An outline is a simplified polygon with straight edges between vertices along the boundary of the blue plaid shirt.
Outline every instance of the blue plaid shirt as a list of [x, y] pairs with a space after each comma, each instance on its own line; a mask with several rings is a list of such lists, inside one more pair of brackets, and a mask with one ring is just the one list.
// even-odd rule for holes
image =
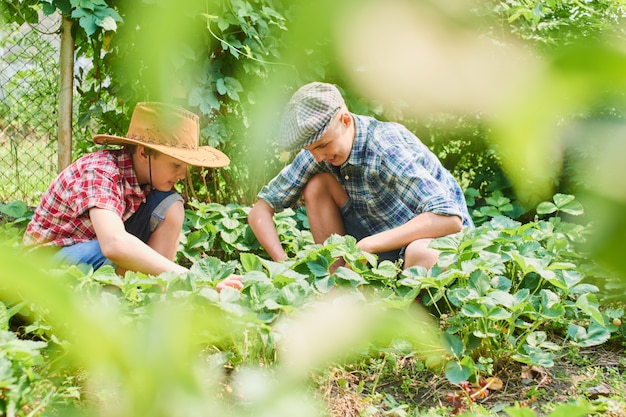
[[464, 226], [473, 226], [463, 193], [457, 181], [432, 152], [413, 134], [405, 127], [396, 123], [378, 121], [372, 117], [353, 115], [356, 132], [351, 154], [346, 162], [340, 167], [335, 167], [326, 162], [317, 163], [309, 151], [301, 150], [290, 164], [283, 168], [277, 176], [259, 192], [258, 197], [264, 200], [277, 211], [293, 206], [298, 200], [307, 181], [313, 176], [322, 172], [331, 172], [338, 180], [352, 201], [353, 207], [372, 235], [404, 224], [420, 213], [429, 212], [444, 215], [455, 215], [461, 218]]

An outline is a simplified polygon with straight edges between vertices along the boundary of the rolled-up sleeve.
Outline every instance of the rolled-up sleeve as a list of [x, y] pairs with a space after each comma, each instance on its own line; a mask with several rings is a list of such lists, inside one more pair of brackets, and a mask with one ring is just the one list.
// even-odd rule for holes
[[434, 155], [423, 146], [416, 146], [408, 152], [406, 148], [394, 147], [387, 149], [389, 158], [382, 159], [380, 163], [381, 175], [385, 177], [386, 182], [393, 185], [394, 193], [416, 214], [427, 212], [449, 216], [457, 216], [462, 219], [464, 223], [471, 224], [465, 209], [463, 192], [448, 171], [444, 169]]
[[278, 212], [290, 207], [294, 206], [300, 197], [305, 186], [310, 178], [316, 174], [325, 171], [324, 166], [316, 162], [310, 152], [303, 150], [299, 152], [291, 163], [283, 168], [271, 181], [261, 189], [257, 196], [260, 199], [264, 200]]

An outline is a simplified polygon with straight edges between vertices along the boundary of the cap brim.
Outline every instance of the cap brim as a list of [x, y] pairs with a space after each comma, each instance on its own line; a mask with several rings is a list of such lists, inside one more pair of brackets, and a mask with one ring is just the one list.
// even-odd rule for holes
[[[285, 129], [280, 131], [278, 140], [280, 148], [287, 151], [298, 151], [312, 144], [321, 138], [328, 130], [332, 121], [342, 107], [338, 107], [331, 112], [329, 117], [325, 124], [311, 135], [307, 137], [302, 137], [303, 132], [291, 131]], [[281, 126], [293, 124], [283, 120]]]
[[210, 146], [201, 146], [197, 149], [188, 149], [150, 143], [145, 142], [123, 137], [108, 135], [102, 135], [100, 134], [93, 137], [94, 143], [102, 145], [135, 145], [144, 146], [152, 149], [191, 165], [196, 166], [212, 168], [218, 168], [228, 166], [231, 160], [222, 152]]

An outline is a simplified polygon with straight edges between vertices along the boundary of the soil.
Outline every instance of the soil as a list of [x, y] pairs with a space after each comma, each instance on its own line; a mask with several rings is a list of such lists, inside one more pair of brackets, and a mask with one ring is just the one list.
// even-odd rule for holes
[[[620, 397], [623, 405], [624, 386], [611, 386], [611, 380], [626, 380], [626, 350], [623, 343], [616, 343], [578, 350], [577, 354], [555, 359], [555, 366], [550, 368], [530, 367], [518, 363], [510, 364], [507, 368], [497, 371], [495, 376], [503, 382], [500, 390], [489, 390], [485, 398], [475, 402], [484, 408], [504, 416], [503, 408], [517, 404], [525, 405], [533, 409], [538, 416], [545, 416], [550, 405], [568, 402], [575, 398], [584, 397], [591, 401], [604, 397]], [[376, 375], [365, 375], [345, 369], [327, 379], [323, 394], [330, 417], [355, 417], [365, 415], [380, 416], [393, 414], [383, 413], [382, 409], [389, 410], [389, 406], [382, 406], [384, 398], [393, 398], [396, 406], [407, 404], [422, 411], [447, 409], [450, 415], [470, 410], [466, 396], [460, 388], [452, 385], [441, 375], [418, 369], [417, 362], [411, 357], [396, 365], [397, 372], [393, 375], [387, 375], [388, 380], [376, 380]], [[607, 411], [602, 416], [609, 417], [626, 417], [626, 408]], [[461, 400], [453, 406], [450, 399], [454, 397]], [[372, 404], [377, 397], [382, 399], [379, 404]], [[373, 391], [381, 395], [372, 395]], [[336, 382], [341, 380], [341, 386]], [[440, 410], [436, 415], [442, 415]]]

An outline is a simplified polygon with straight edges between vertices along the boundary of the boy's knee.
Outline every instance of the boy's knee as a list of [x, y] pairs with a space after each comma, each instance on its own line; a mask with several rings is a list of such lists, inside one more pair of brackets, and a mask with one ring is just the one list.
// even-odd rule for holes
[[330, 188], [333, 181], [336, 182], [336, 179], [329, 173], [319, 173], [310, 178], [305, 186], [303, 190], [303, 196], [306, 202], [306, 198], [316, 198], [321, 192], [328, 194]]
[[420, 239], [410, 243], [405, 250], [404, 269], [413, 266], [421, 266], [429, 270], [437, 261], [439, 256], [439, 251], [428, 246], [433, 239]]
[[174, 192], [168, 196], [159, 203], [152, 212], [150, 216], [150, 231], [153, 232], [163, 223], [167, 224], [180, 225], [181, 228], [184, 220], [185, 213], [183, 201], [182, 197]]
[[182, 201], [174, 201], [168, 208], [164, 217], [163, 222], [170, 223], [178, 225], [178, 224], [182, 227], [183, 221], [184, 223], [185, 211], [184, 206]]

